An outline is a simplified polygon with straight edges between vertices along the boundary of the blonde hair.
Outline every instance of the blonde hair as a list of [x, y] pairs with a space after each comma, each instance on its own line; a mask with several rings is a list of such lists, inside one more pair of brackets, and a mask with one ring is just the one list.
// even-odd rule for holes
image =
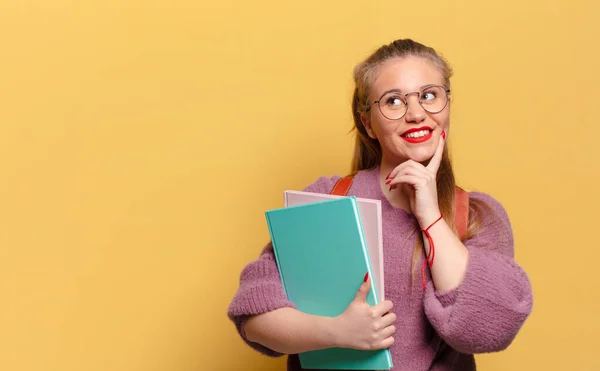
[[[351, 173], [355, 175], [358, 171], [369, 169], [381, 164], [382, 156], [382, 151], [378, 140], [370, 137], [361, 121], [361, 114], [365, 113], [368, 106], [368, 99], [370, 88], [376, 77], [380, 66], [389, 59], [413, 56], [428, 59], [441, 73], [448, 89], [450, 89], [450, 79], [453, 72], [448, 62], [432, 48], [409, 39], [402, 39], [383, 46], [378, 49], [370, 56], [355, 67], [354, 72], [355, 89], [352, 104], [354, 123], [353, 131], [356, 131], [355, 148], [351, 166]], [[444, 149], [442, 160], [437, 175], [437, 181], [438, 199], [440, 210], [446, 222], [453, 231], [457, 234], [457, 229], [454, 222], [455, 202], [455, 190], [456, 184], [449, 153], [448, 145]], [[481, 219], [481, 208], [487, 205], [472, 199], [469, 202], [469, 218], [467, 231], [462, 238], [463, 241], [474, 235], [480, 229]], [[424, 248], [423, 235], [418, 232], [417, 241], [413, 255], [413, 279], [415, 274], [420, 253]]]

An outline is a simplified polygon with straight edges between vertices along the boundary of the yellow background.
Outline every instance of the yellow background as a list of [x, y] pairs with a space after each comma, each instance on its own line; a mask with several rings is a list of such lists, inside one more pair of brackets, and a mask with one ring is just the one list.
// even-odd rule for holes
[[459, 184], [492, 194], [505, 205], [514, 226], [517, 259], [530, 275], [535, 297], [533, 313], [508, 351], [476, 357], [481, 370], [597, 370], [600, 302], [598, 232], [598, 191], [600, 57], [597, 46], [600, 8], [597, 1], [370, 1], [217, 1], [193, 0], [1, 1], [0, 17], [0, 370], [101, 371], [283, 370], [284, 360], [262, 357], [242, 343], [225, 314], [243, 266], [257, 256], [268, 236], [263, 211], [282, 206], [282, 190], [302, 188], [321, 175], [346, 174], [351, 156], [350, 115], [351, 73], [354, 65], [381, 44], [407, 36], [440, 49], [455, 69], [451, 145]]

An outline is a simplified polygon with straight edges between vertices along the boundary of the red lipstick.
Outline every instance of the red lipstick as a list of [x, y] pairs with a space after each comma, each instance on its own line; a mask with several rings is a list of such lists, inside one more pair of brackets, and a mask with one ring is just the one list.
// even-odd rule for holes
[[[410, 129], [401, 134], [401, 137], [406, 141], [413, 144], [417, 143], [421, 143], [431, 139], [431, 138], [433, 134], [433, 130], [429, 127], [424, 126], [426, 127], [414, 128]], [[423, 130], [428, 130], [429, 134], [425, 136], [417, 138], [409, 138], [405, 136], [407, 135], [414, 132], [422, 131]]]

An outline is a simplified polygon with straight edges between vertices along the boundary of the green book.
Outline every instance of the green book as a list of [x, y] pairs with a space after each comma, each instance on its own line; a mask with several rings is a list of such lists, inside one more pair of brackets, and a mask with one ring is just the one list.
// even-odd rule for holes
[[[265, 214], [283, 287], [289, 300], [295, 304], [300, 311], [310, 314], [333, 317], [342, 313], [354, 298], [367, 272], [373, 277], [371, 262], [366, 244], [356, 197], [352, 196], [337, 199], [269, 210]], [[298, 354], [303, 369], [371, 370], [389, 370], [393, 365], [390, 349], [374, 350], [360, 350], [341, 348], [330, 348]], [[366, 300], [369, 305], [377, 305], [380, 301], [377, 294], [376, 282], [372, 279], [369, 293]]]

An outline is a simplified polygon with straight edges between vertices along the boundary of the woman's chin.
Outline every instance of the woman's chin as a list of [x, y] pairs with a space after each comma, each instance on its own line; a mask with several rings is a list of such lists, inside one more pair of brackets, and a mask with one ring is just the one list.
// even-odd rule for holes
[[392, 162], [396, 164], [396, 166], [408, 160], [412, 160], [423, 164], [427, 164], [434, 154], [434, 151], [426, 150], [421, 150], [417, 151], [413, 151], [400, 153], [393, 153], [395, 154], [388, 153], [388, 156], [385, 156]]
[[414, 161], [417, 162], [424, 164], [424, 163], [428, 163], [429, 161], [433, 156], [433, 154], [426, 152], [418, 152], [420, 153], [415, 153], [410, 155], [409, 158]]

